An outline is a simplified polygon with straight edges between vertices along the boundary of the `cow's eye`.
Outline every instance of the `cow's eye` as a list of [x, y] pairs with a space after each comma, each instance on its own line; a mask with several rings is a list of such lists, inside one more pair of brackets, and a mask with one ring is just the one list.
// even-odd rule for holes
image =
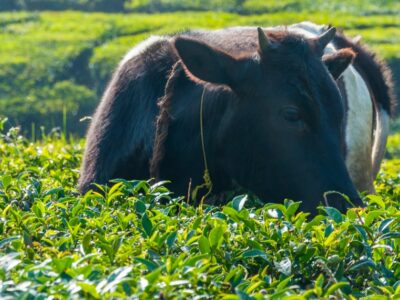
[[283, 108], [280, 112], [280, 113], [282, 117], [287, 123], [290, 127], [302, 131], [306, 128], [306, 124], [299, 109], [297, 107], [293, 106], [288, 106]]
[[300, 112], [298, 108], [294, 107], [286, 107], [281, 110], [281, 114], [286, 121], [295, 123], [300, 121], [302, 120]]

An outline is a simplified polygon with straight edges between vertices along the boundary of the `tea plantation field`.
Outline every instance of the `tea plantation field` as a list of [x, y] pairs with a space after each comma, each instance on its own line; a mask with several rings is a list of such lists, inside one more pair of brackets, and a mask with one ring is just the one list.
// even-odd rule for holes
[[[392, 68], [398, 84], [400, 80], [400, 20], [397, 1], [383, 1], [380, 6], [374, 1], [355, 1], [353, 6], [336, 4], [324, 5], [321, 0], [307, 6], [303, 3], [295, 9], [289, 7], [282, 12], [268, 1], [270, 10], [266, 12], [260, 1], [246, 1], [244, 4], [254, 8], [257, 14], [243, 15], [224, 12], [181, 12], [157, 14], [116, 14], [71, 12], [17, 12], [0, 13], [0, 115], [8, 117], [12, 125], [21, 125], [24, 135], [38, 135], [43, 124], [47, 130], [56, 127], [62, 127], [66, 132], [82, 135], [88, 123], [78, 121], [83, 117], [92, 113], [100, 96], [116, 65], [123, 55], [135, 44], [153, 34], [166, 34], [194, 28], [218, 28], [226, 26], [241, 25], [273, 26], [283, 24], [289, 24], [306, 20], [333, 25], [344, 28], [346, 33], [351, 36], [362, 35], [364, 41], [386, 59]], [[282, 1], [282, 5], [288, 1]]]
[[[226, 1], [200, 0], [126, 0], [125, 13], [114, 14], [71, 11], [49, 12], [0, 12], [0, 299], [93, 299], [116, 298], [145, 299], [378, 299], [400, 299], [400, 132], [390, 136], [387, 155], [375, 184], [377, 195], [362, 195], [366, 208], [351, 208], [344, 216], [334, 208], [320, 208], [320, 213], [312, 219], [298, 209], [299, 202], [288, 200], [281, 204], [272, 204], [273, 199], [264, 199], [265, 203], [246, 195], [226, 199], [226, 205], [192, 207], [184, 196], [171, 194], [167, 182], [155, 184], [151, 181], [118, 181], [112, 188], [102, 187], [104, 194], [92, 192], [79, 196], [77, 182], [84, 145], [82, 137], [87, 125], [84, 117], [92, 113], [117, 63], [128, 49], [153, 34], [167, 34], [195, 28], [215, 28], [238, 25], [272, 26], [308, 20], [342, 27], [349, 36], [361, 35], [364, 41], [389, 63], [395, 76], [396, 92], [400, 96], [400, 2], [391, 0], [311, 1], [230, 0]], [[161, 7], [165, 10], [193, 10], [189, 11], [149, 14], [137, 12], [157, 10]], [[69, 0], [62, 3], [85, 5], [91, 1]], [[17, 3], [35, 3], [30, 0], [22, 0]]]
[[389, 150], [392, 158], [386, 160], [376, 182], [377, 194], [362, 197], [368, 207], [364, 209], [355, 208], [342, 215], [334, 208], [321, 208], [321, 213], [308, 221], [306, 214], [297, 210], [299, 203], [286, 200], [284, 204], [262, 204], [245, 196], [237, 196], [222, 207], [207, 206], [195, 207], [188, 205], [185, 198], [168, 192], [168, 183], [158, 184], [142, 181], [119, 181], [111, 190], [104, 187], [105, 195], [91, 192], [81, 196], [77, 193], [76, 184], [84, 144], [83, 140], [67, 140], [63, 137], [46, 136], [39, 142], [32, 142], [20, 136], [16, 128], [0, 134], [0, 298], [5, 299], [89, 298], [178, 299], [310, 299], [318, 298], [331, 299], [400, 299], [400, 134], [390, 137]]

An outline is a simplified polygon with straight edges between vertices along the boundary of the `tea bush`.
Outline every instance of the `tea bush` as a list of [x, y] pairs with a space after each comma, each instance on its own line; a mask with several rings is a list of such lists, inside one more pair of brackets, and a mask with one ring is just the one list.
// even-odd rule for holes
[[261, 0], [196, 0], [192, 1], [186, 0], [115, 0], [111, 1], [107, 0], [3, 0], [0, 3], [0, 11], [5, 10], [76, 10], [93, 11], [116, 12], [126, 12], [130, 11], [145, 12], [190, 11], [205, 11], [214, 10], [234, 12], [238, 12], [244, 14], [273, 12], [280, 11], [306, 11], [311, 12], [330, 11], [349, 12], [355, 14], [378, 14], [387, 13], [395, 14], [400, 8], [398, 1], [377, 0], [357, 0], [349, 2], [334, 0], [328, 2], [321, 0], [285, 0], [281, 1]]
[[56, 132], [49, 136], [43, 135], [40, 142], [32, 142], [20, 136], [15, 128], [0, 136], [0, 297], [12, 299], [77, 298], [141, 298], [177, 299], [194, 298], [242, 299], [356, 299], [362, 297], [366, 299], [397, 299], [400, 295], [400, 136], [396, 135], [390, 138], [389, 149], [393, 158], [385, 161], [376, 183], [377, 195], [363, 195], [367, 208], [352, 208], [344, 216], [334, 208], [321, 208], [319, 215], [307, 220], [307, 214], [298, 210], [299, 203], [289, 200], [282, 204], [261, 204], [245, 195], [236, 196], [221, 207], [207, 206], [194, 207], [188, 204], [185, 198], [173, 194], [167, 189], [168, 183], [117, 180], [113, 188], [101, 187], [104, 195], [94, 192], [79, 196], [76, 185], [84, 142], [80, 140], [68, 139]]
[[[226, 205], [193, 207], [182, 196], [172, 194], [168, 189], [168, 183], [117, 180], [113, 188], [102, 187], [104, 194], [92, 192], [80, 196], [76, 188], [84, 141], [67, 133], [83, 134], [86, 124], [78, 120], [92, 112], [114, 68], [127, 50], [152, 34], [168, 34], [192, 28], [215, 28], [238, 25], [271, 26], [309, 20], [343, 27], [350, 36], [362, 35], [364, 41], [389, 61], [398, 83], [400, 78], [400, 21], [398, 17], [399, 3], [395, 1], [270, 1], [248, 0], [217, 1], [131, 0], [125, 2], [124, 10], [149, 11], [172, 10], [221, 10], [229, 12], [182, 12], [158, 14], [115, 14], [68, 12], [34, 12], [0, 13], [0, 115], [9, 117], [10, 122], [0, 121], [0, 298], [10, 299], [77, 298], [169, 298], [270, 299], [359, 299], [400, 299], [400, 133], [390, 137], [387, 158], [375, 183], [377, 195], [362, 195], [367, 208], [352, 208], [344, 216], [333, 208], [321, 208], [319, 214], [311, 219], [298, 209], [299, 203], [289, 200], [282, 204], [264, 203], [245, 194], [226, 199]], [[49, 1], [52, 5], [81, 3], [80, 9], [93, 10], [90, 6], [103, 1]], [[1, 1], [0, 5], [18, 3], [14, 1]], [[43, 128], [55, 128], [50, 133]]]

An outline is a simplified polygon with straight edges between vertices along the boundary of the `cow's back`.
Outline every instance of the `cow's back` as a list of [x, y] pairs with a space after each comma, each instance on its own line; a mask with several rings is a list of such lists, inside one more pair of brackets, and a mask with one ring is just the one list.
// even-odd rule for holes
[[172, 66], [177, 60], [168, 38], [160, 37], [150, 37], [149, 39], [141, 43], [128, 52], [119, 65], [110, 82], [94, 115], [87, 134], [87, 143], [83, 160], [79, 185], [82, 192], [86, 191], [92, 182], [103, 184], [112, 178], [149, 178], [149, 163], [152, 153], [155, 130], [154, 120], [158, 114], [157, 99], [163, 95], [168, 74]]

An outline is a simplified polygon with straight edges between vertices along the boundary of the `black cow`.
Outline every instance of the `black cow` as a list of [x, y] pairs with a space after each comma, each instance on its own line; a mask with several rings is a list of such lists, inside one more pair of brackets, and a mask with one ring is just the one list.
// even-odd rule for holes
[[[348, 195], [355, 205], [362, 205], [353, 182], [359, 190], [372, 190], [372, 181], [382, 158], [387, 136], [387, 123], [391, 102], [389, 79], [369, 52], [335, 32], [334, 28], [325, 28], [309, 23], [302, 23], [286, 28], [259, 29], [248, 27], [239, 27], [213, 31], [195, 31], [168, 37], [153, 37], [136, 47], [123, 59], [113, 77], [93, 118], [88, 134], [80, 181], [80, 192], [86, 192], [94, 182], [104, 184], [113, 178], [142, 179], [152, 177], [171, 180], [170, 189], [179, 194], [186, 194], [189, 186], [195, 187], [202, 184], [206, 160], [213, 185], [213, 195], [239, 187], [252, 192], [265, 201], [281, 201], [285, 198], [303, 201], [302, 210], [314, 211], [321, 202], [343, 211], [350, 204], [337, 194], [323, 195], [328, 191], [336, 191]], [[366, 63], [373, 66], [379, 71], [372, 74], [382, 82], [380, 93], [365, 99], [369, 90], [365, 82], [372, 71], [363, 67]], [[365, 74], [364, 85], [356, 84], [362, 78], [354, 67], [348, 68], [355, 56], [355, 49], [367, 61], [359, 66]], [[357, 104], [367, 129], [367, 137], [364, 129], [349, 112]], [[344, 41], [342, 46], [326, 46], [337, 39]]]

